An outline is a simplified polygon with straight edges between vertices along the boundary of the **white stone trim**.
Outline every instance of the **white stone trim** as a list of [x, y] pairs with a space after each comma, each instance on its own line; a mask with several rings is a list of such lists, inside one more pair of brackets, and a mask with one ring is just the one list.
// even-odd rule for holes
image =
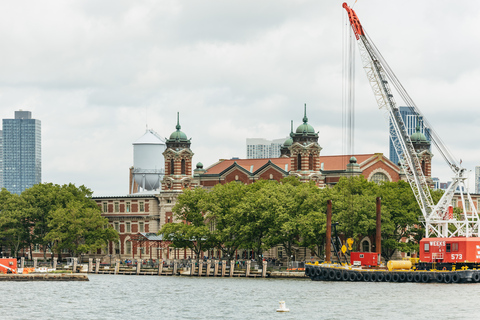
[[385, 169], [381, 168], [376, 168], [378, 169], [373, 170], [368, 177], [367, 180], [368, 181], [370, 182], [373, 175], [380, 172], [381, 173], [385, 174], [389, 180], [389, 182], [392, 182], [393, 180], [391, 176]]

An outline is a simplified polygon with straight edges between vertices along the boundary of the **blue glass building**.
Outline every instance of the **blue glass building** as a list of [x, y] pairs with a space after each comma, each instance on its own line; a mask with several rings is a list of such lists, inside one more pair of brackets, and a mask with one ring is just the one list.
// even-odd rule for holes
[[[428, 141], [431, 141], [430, 135], [428, 129], [426, 129], [422, 121], [420, 116], [419, 118], [412, 108], [404, 106], [400, 106], [399, 109], [403, 121], [404, 121], [407, 131], [410, 136], [416, 132], [417, 121], [420, 121], [420, 131], [424, 134]], [[397, 135], [395, 134], [389, 137], [389, 158], [393, 163], [398, 164], [399, 162], [399, 158], [396, 152], [393, 142], [397, 139]], [[390, 119], [390, 126], [392, 126], [392, 123]]]
[[41, 183], [41, 124], [40, 120], [32, 119], [31, 111], [15, 111], [15, 119], [3, 119], [3, 185], [9, 192], [19, 194], [36, 184]]

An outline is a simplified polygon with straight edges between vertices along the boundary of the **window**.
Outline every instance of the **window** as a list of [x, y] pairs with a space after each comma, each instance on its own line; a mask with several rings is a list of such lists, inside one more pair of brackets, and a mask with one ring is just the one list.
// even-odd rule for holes
[[167, 199], [167, 203], [172, 203], [172, 200], [171, 199]]
[[181, 174], [186, 174], [186, 166], [185, 159], [182, 159], [181, 162]]
[[139, 232], [144, 232], [144, 222], [139, 222]]
[[145, 254], [145, 248], [143, 247], [139, 247], [139, 250], [141, 254]]
[[457, 252], [458, 250], [458, 243], [452, 243], [452, 250], [453, 252]]
[[34, 251], [35, 253], [39, 253], [40, 251], [40, 245], [39, 244], [35, 244], [34, 247]]
[[302, 161], [301, 156], [301, 154], [298, 154], [297, 159], [297, 170], [300, 171], [301, 171], [302, 167], [301, 166], [301, 159]]
[[313, 154], [310, 154], [309, 157], [309, 170], [314, 170], [314, 163]]
[[114, 212], [119, 212], [119, 202], [115, 202], [114, 205]]
[[144, 202], [142, 201], [140, 202], [139, 203], [139, 209], [140, 207], [139, 211], [141, 212], [144, 212], [145, 211]]
[[120, 244], [119, 243], [115, 243], [115, 254], [120, 254]]
[[126, 250], [126, 254], [131, 254], [132, 249], [132, 245], [131, 241], [126, 241], [125, 246]]
[[175, 160], [171, 159], [170, 164], [170, 174], [174, 174], [174, 161]]
[[130, 222], [126, 222], [126, 233], [131, 233], [131, 223]]
[[130, 212], [131, 210], [131, 203], [130, 202], [126, 202], [126, 212]]
[[376, 172], [378, 173], [373, 174], [371, 178], [370, 179], [371, 182], [374, 182], [378, 184], [383, 181], [388, 182], [389, 180], [387, 176], [384, 173], [380, 172]]
[[120, 232], [119, 223], [120, 222], [114, 222], [114, 229], [118, 232]]
[[465, 209], [466, 211], [470, 211], [470, 201], [469, 203], [468, 199], [466, 199], [465, 204]]
[[107, 202], [103, 202], [103, 212], [108, 212], [108, 203]]
[[452, 207], [455, 208], [457, 207], [457, 200], [456, 199], [452, 199]]
[[429, 243], [424, 243], [424, 252], [427, 252], [425, 253], [429, 252]]
[[361, 244], [362, 250], [364, 252], [370, 252], [370, 243], [368, 241], [364, 240]]
[[446, 243], [446, 252], [451, 252], [451, 243]]

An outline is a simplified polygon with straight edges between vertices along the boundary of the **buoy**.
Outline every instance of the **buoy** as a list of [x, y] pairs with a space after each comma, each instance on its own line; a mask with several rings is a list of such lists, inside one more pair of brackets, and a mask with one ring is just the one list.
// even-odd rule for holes
[[288, 312], [291, 311], [287, 308], [286, 307], [285, 301], [279, 301], [279, 309], [275, 310], [278, 312]]

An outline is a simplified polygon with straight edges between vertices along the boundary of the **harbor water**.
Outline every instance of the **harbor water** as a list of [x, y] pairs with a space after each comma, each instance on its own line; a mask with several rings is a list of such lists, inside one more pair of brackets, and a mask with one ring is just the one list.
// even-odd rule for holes
[[[331, 282], [285, 279], [209, 278], [187, 277], [99, 275], [91, 274], [89, 282], [2, 282], [1, 319], [272, 319], [423, 319], [427, 318], [444, 319], [474, 319], [479, 317], [480, 284], [470, 284], [342, 282]], [[290, 312], [278, 313], [279, 301], [284, 301]]]

